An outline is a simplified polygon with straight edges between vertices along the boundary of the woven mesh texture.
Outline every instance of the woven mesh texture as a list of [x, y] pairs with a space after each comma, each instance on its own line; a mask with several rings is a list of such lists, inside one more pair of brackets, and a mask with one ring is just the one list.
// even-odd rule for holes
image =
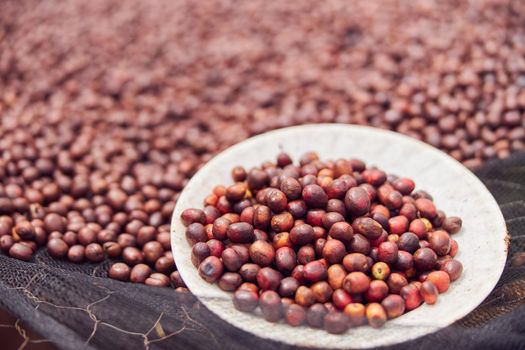
[[[212, 348], [235, 349], [293, 349], [288, 346], [259, 339], [227, 324], [206, 309], [190, 293], [177, 293], [173, 289], [152, 287], [115, 281], [105, 277], [109, 263], [78, 265], [52, 259], [44, 250], [37, 254], [34, 263], [26, 263], [0, 255], [0, 307], [6, 309], [44, 337], [65, 349], [93, 348], [98, 349], [208, 349]], [[474, 349], [484, 348], [505, 349], [525, 349], [525, 264], [518, 265], [520, 253], [525, 250], [525, 152], [506, 160], [487, 163], [477, 174], [495, 196], [505, 216], [511, 240], [507, 265], [499, 284], [483, 304], [463, 319], [451, 326], [434, 334], [390, 348], [433, 349], [453, 348]]]

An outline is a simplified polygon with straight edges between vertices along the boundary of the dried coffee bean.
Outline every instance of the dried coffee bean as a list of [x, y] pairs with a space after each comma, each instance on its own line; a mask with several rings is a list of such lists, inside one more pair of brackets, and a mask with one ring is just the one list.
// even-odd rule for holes
[[407, 311], [413, 310], [414, 309], [420, 306], [423, 301], [422, 297], [421, 297], [419, 289], [414, 285], [413, 284], [409, 284], [401, 288], [400, 292], [400, 296], [405, 300], [405, 306]]
[[291, 277], [286, 277], [280, 281], [279, 289], [278, 291], [281, 296], [293, 298], [297, 289], [299, 288], [299, 283], [295, 278]]
[[366, 315], [369, 325], [373, 327], [374, 328], [378, 328], [382, 326], [386, 321], [387, 320], [387, 316], [385, 311], [381, 304], [372, 302], [366, 306]]
[[334, 334], [341, 334], [347, 331], [350, 325], [348, 316], [344, 313], [340, 312], [329, 312], [324, 318], [324, 329], [328, 332]]
[[428, 240], [431, 249], [435, 251], [440, 256], [446, 255], [449, 253], [451, 246], [451, 241], [449, 236], [447, 232], [442, 230], [438, 230], [431, 233]]
[[398, 247], [396, 243], [391, 242], [387, 241], [382, 243], [378, 246], [378, 260], [386, 263], [390, 265], [396, 263], [398, 255]]
[[311, 225], [306, 224], [302, 224], [296, 226], [291, 229], [290, 234], [290, 239], [293, 244], [298, 245], [304, 245], [310, 243], [314, 240], [315, 234], [313, 229]]
[[246, 179], [247, 175], [246, 170], [241, 166], [237, 166], [233, 168], [231, 172], [232, 178], [233, 180], [238, 182], [243, 181]]
[[450, 281], [454, 281], [458, 279], [463, 271], [463, 267], [460, 261], [453, 259], [449, 259], [451, 260], [446, 261], [441, 269], [441, 270], [445, 272], [449, 275], [450, 279]]
[[344, 216], [339, 213], [335, 212], [328, 212], [323, 215], [322, 220], [323, 227], [324, 227], [328, 230], [336, 223], [340, 222], [344, 222], [345, 220]]
[[247, 223], [241, 222], [230, 224], [227, 230], [227, 234], [228, 238], [231, 242], [238, 243], [248, 243], [253, 241], [254, 237], [253, 226]]
[[196, 222], [202, 224], [203, 226], [206, 222], [206, 216], [202, 210], [198, 209], [191, 208], [189, 209], [185, 209], [181, 214], [182, 223], [186, 226], [188, 226]]
[[[197, 242], [192, 248], [191, 255], [191, 259], [194, 266], [198, 267], [202, 261], [206, 258], [211, 255], [210, 249], [207, 243], [201, 242]], [[159, 253], [156, 250], [157, 246], [152, 246], [147, 249], [150, 256], [150, 259], [145, 260], [152, 261], [150, 260]], [[143, 249], [144, 254], [146, 255], [146, 249]]]
[[281, 302], [281, 298], [279, 296], [275, 291], [271, 290], [265, 290], [260, 296], [259, 303], [263, 316], [267, 321], [272, 322], [276, 322], [280, 320], [283, 314], [283, 310]]
[[279, 214], [272, 217], [270, 225], [271, 225], [271, 229], [276, 232], [289, 232], [292, 228], [294, 224], [294, 220], [291, 214], [287, 212], [284, 212]]
[[[344, 198], [345, 194], [346, 194], [350, 186], [349, 181], [345, 181], [344, 179], [334, 179], [336, 180], [331, 181], [327, 187], [326, 186], [325, 190], [329, 199], [328, 203], [330, 203], [330, 200], [335, 199], [339, 200], [340, 199]], [[344, 207], [344, 202], [340, 201], [343, 205]]]
[[283, 192], [279, 190], [275, 189], [274, 189], [270, 191], [269, 190], [266, 196], [266, 205], [270, 208], [272, 212], [277, 213], [281, 212], [286, 209], [288, 203], [287, 199], [287, 195]]
[[22, 221], [18, 223], [14, 226], [13, 233], [14, 237], [19, 237], [19, 239], [24, 240], [30, 240], [34, 239], [36, 232], [35, 234], [35, 229], [31, 223], [27, 221]]
[[310, 262], [304, 266], [304, 277], [307, 281], [314, 282], [315, 282], [327, 279], [327, 268], [321, 261], [318, 260]]
[[327, 241], [323, 248], [322, 252], [323, 258], [325, 258], [329, 264], [336, 264], [341, 262], [346, 253], [346, 249], [344, 244], [341, 241], [334, 239]]
[[396, 294], [390, 294], [381, 301], [381, 304], [385, 311], [388, 319], [396, 318], [402, 315], [405, 311], [405, 302], [402, 297]]
[[245, 290], [239, 290], [234, 293], [233, 301], [235, 308], [241, 311], [246, 312], [252, 312], [258, 306], [259, 298], [257, 294], [253, 292]]
[[215, 239], [220, 240], [225, 240], [227, 237], [227, 232], [231, 222], [230, 220], [223, 218], [217, 218], [213, 224], [212, 232]]
[[415, 219], [410, 223], [409, 228], [408, 230], [413, 233], [417, 235], [419, 239], [425, 239], [427, 236], [428, 229], [425, 223], [422, 219]]
[[354, 236], [354, 232], [351, 225], [349, 223], [345, 222], [337, 222], [331, 226], [329, 232], [328, 231], [329, 236], [335, 239], [339, 240], [343, 242], [350, 242]]
[[399, 249], [410, 253], [414, 253], [419, 247], [419, 239], [417, 235], [411, 232], [406, 232], [401, 235], [400, 235], [399, 239], [397, 243]]
[[395, 264], [395, 268], [401, 271], [405, 271], [405, 272], [413, 268], [414, 264], [414, 262], [413, 255], [405, 251], [399, 250], [397, 254], [397, 258]]
[[434, 218], [437, 214], [437, 212], [434, 204], [431, 200], [424, 198], [418, 198], [420, 199], [416, 199], [415, 203], [416, 207], [422, 216], [428, 219], [430, 219]]
[[327, 270], [327, 280], [330, 285], [334, 290], [343, 288], [342, 287], [344, 278], [346, 277], [346, 272], [342, 265], [338, 264], [334, 264], [336, 265], [331, 265]]
[[354, 187], [349, 189], [345, 196], [344, 200], [347, 210], [351, 215], [355, 217], [360, 216], [365, 214], [369, 211], [370, 207], [370, 199], [367, 192], [362, 188], [358, 187]]
[[[117, 243], [113, 242], [107, 242], [103, 244], [103, 248], [105, 252], [109, 258], [115, 258], [121, 255], [122, 249], [121, 245]], [[64, 239], [66, 238], [65, 236]]]
[[367, 238], [360, 234], [355, 234], [349, 244], [350, 248], [350, 251], [363, 254], [369, 254], [371, 247], [370, 248], [370, 243]]
[[413, 257], [415, 266], [418, 270], [423, 271], [427, 271], [433, 269], [436, 263], [437, 259], [437, 255], [432, 249], [428, 248], [420, 248], [414, 253]]
[[306, 313], [305, 309], [301, 306], [296, 304], [292, 304], [286, 308], [284, 312], [284, 316], [288, 324], [294, 327], [300, 326], [301, 325], [305, 322], [306, 318]]
[[352, 272], [347, 275], [343, 281], [343, 289], [347, 292], [351, 294], [356, 294], [363, 293], [369, 288], [370, 284], [370, 278], [362, 272], [358, 271], [356, 272]]
[[297, 258], [296, 254], [294, 250], [288, 247], [280, 247], [275, 253], [275, 264], [278, 270], [283, 273], [287, 274], [291, 273], [297, 264]]
[[142, 249], [145, 261], [151, 264], [155, 263], [162, 255], [164, 252], [162, 245], [159, 242], [155, 241], [151, 241], [146, 243]]
[[405, 276], [399, 273], [394, 272], [394, 273], [389, 274], [391, 275], [387, 278], [387, 282], [389, 289], [389, 291], [394, 294], [399, 294], [401, 290], [404, 286], [408, 285], [408, 282]]
[[162, 287], [168, 287], [170, 283], [170, 281], [169, 277], [161, 273], [152, 273], [145, 281], [144, 283], [149, 286]]
[[226, 189], [225, 196], [228, 201], [235, 202], [239, 201], [244, 198], [245, 195], [247, 190], [246, 184], [242, 182], [239, 182], [235, 184], [230, 186]]
[[311, 184], [304, 187], [302, 191], [302, 195], [303, 199], [307, 205], [313, 208], [325, 208], [328, 201], [328, 196], [321, 187], [315, 184]]
[[448, 217], [443, 221], [442, 228], [446, 231], [451, 234], [454, 234], [460, 231], [462, 226], [462, 222], [461, 218], [453, 216], [454, 217]]
[[382, 232], [383, 232], [383, 228], [380, 223], [370, 218], [366, 217], [360, 217], [355, 219], [352, 225], [353, 230], [357, 233], [361, 234], [367, 238], [372, 240], [379, 238]]
[[373, 265], [371, 269], [372, 275], [375, 279], [379, 280], [383, 280], [386, 281], [390, 274], [390, 269], [389, 265], [383, 262], [378, 262]]
[[175, 271], [170, 274], [170, 279], [172, 282], [175, 288], [186, 287], [186, 286], [180, 275], [181, 274], [177, 271]]
[[[125, 247], [122, 252], [122, 257], [124, 261], [125, 262], [129, 265], [133, 266], [137, 264], [142, 263], [144, 259], [144, 254], [138, 249], [134, 247]], [[86, 253], [86, 259], [87, 257], [87, 251]]]
[[371, 267], [367, 258], [364, 254], [360, 253], [350, 253], [344, 257], [343, 262], [342, 262], [347, 272], [353, 272], [357, 271], [365, 273], [369, 271]]
[[263, 171], [257, 168], [252, 168], [248, 173], [247, 179], [247, 183], [250, 189], [255, 190], [257, 190], [263, 188], [268, 183], [269, 179], [268, 175]]
[[212, 283], [218, 280], [222, 276], [224, 269], [223, 264], [220, 259], [214, 256], [209, 256], [201, 263], [198, 269], [199, 274], [203, 279], [209, 283]]
[[282, 274], [276, 270], [269, 267], [265, 267], [260, 269], [256, 276], [257, 283], [262, 290], [277, 290], [282, 279]]
[[112, 265], [108, 271], [108, 275], [110, 278], [122, 281], [128, 281], [130, 277], [130, 270], [129, 266], [124, 263], [119, 262]]
[[69, 248], [69, 247], [62, 239], [58, 238], [53, 238], [47, 242], [47, 249], [50, 255], [54, 257], [55, 258], [62, 258], [66, 256], [68, 252]]
[[411, 179], [405, 178], [400, 178], [392, 182], [393, 187], [403, 195], [408, 195], [413, 191], [415, 187], [415, 183]]
[[261, 205], [256, 207], [254, 211], [253, 224], [256, 229], [266, 230], [268, 226], [269, 226], [271, 218], [271, 212], [270, 208], [264, 205]]
[[229, 271], [236, 271], [242, 266], [243, 262], [241, 257], [237, 251], [233, 248], [225, 248], [221, 254], [222, 262], [223, 263], [225, 268]]
[[189, 225], [186, 230], [186, 237], [188, 241], [191, 245], [195, 244], [197, 242], [206, 242], [208, 239], [204, 226], [200, 223], [195, 222]]
[[275, 251], [273, 247], [269, 242], [258, 240], [250, 245], [249, 251], [252, 261], [256, 264], [260, 266], [268, 266], [272, 264], [274, 260], [275, 256]]
[[12, 245], [9, 250], [9, 256], [20, 260], [27, 261], [31, 260], [33, 254], [33, 250], [28, 246], [18, 242]]
[[351, 326], [356, 327], [362, 325], [366, 323], [366, 309], [364, 305], [360, 303], [350, 303], [346, 305], [344, 309], [344, 313], [349, 317], [349, 322]]
[[[104, 251], [101, 245], [97, 243], [92, 243], [88, 245], [87, 245], [85, 249], [85, 256], [87, 260], [91, 262], [98, 263], [104, 260], [105, 256]], [[131, 248], [127, 248], [125, 249], [129, 249]]]
[[74, 245], [69, 248], [69, 250], [67, 256], [69, 260], [75, 263], [81, 263], [84, 261], [85, 257], [85, 247], [82, 245]]
[[428, 274], [426, 281], [432, 282], [437, 288], [440, 294], [441, 293], [445, 292], [448, 290], [450, 283], [450, 279], [449, 274], [444, 271], [433, 271]]
[[242, 281], [240, 274], [231, 272], [225, 272], [221, 277], [218, 282], [218, 285], [222, 290], [227, 291], [234, 291], [241, 285]]
[[422, 297], [424, 302], [428, 304], [434, 304], [437, 300], [438, 295], [439, 293], [437, 287], [430, 281], [424, 281], [421, 286], [420, 293]]
[[388, 294], [389, 289], [387, 284], [384, 281], [380, 280], [372, 280], [368, 289], [365, 293], [365, 299], [369, 302], [381, 302]]
[[311, 305], [308, 309], [306, 313], [306, 321], [309, 326], [315, 328], [322, 328], [324, 325], [324, 318], [328, 312], [328, 311], [324, 305], [320, 303], [316, 303], [316, 304]]
[[239, 270], [239, 272], [244, 280], [247, 281], [252, 282], [256, 281], [256, 276], [260, 269], [260, 266], [256, 264], [251, 263], [247, 263], [247, 264], [242, 265]]
[[337, 289], [333, 291], [332, 298], [333, 304], [338, 310], [343, 310], [346, 306], [354, 301], [350, 294], [345, 291], [345, 290], [341, 289]]
[[138, 264], [134, 266], [131, 269], [129, 277], [130, 281], [136, 283], [145, 283], [146, 279], [151, 275], [152, 271], [150, 267], [148, 265], [144, 264]]
[[292, 216], [297, 219], [305, 217], [306, 214], [308, 210], [308, 208], [306, 204], [303, 200], [294, 200], [289, 202], [288, 201], [287, 209]]
[[10, 248], [15, 244], [15, 242], [12, 236], [6, 235], [0, 237], [0, 249], [5, 253], [9, 252]]
[[301, 285], [296, 291], [295, 296], [295, 302], [300, 305], [304, 307], [308, 307], [314, 304], [316, 300], [313, 291], [309, 288], [305, 286]]
[[300, 247], [297, 252], [297, 259], [298, 263], [304, 265], [316, 259], [316, 253], [314, 248], [310, 245], [306, 245]]

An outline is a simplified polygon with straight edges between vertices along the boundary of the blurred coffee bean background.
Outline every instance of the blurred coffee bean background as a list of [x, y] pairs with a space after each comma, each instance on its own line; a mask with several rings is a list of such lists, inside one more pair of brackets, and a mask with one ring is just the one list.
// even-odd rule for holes
[[[0, 215], [8, 216], [7, 233], [18, 224], [29, 221], [36, 229], [30, 259], [37, 245], [45, 246], [49, 237], [67, 240], [67, 254], [78, 238], [82, 246], [91, 244], [94, 251], [123, 233], [150, 236], [163, 261], [148, 262], [159, 275], [150, 284], [183, 287], [169, 267], [169, 219], [179, 193], [198, 168], [221, 150], [251, 136], [277, 128], [308, 123], [350, 123], [390, 129], [427, 142], [474, 169], [490, 159], [506, 157], [525, 148], [525, 2], [519, 0], [371, 1], [244, 1], [216, 0], [198, 1], [4, 0], [0, 2]], [[14, 327], [16, 320], [7, 317], [1, 338], [23, 344], [18, 331], [6, 336], [5, 331]], [[15, 243], [5, 238], [5, 255]], [[143, 248], [143, 243], [129, 243], [138, 251]], [[80, 259], [98, 262], [88, 254]]]

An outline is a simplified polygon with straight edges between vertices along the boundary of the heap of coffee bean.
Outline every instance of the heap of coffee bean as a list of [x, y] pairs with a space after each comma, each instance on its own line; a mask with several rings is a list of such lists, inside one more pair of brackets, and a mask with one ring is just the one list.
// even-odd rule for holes
[[[252, 135], [284, 126], [318, 122], [364, 124], [394, 130], [422, 140], [440, 148], [470, 167], [479, 166], [483, 161], [525, 149], [525, 26], [525, 2], [513, 0], [376, 1], [356, 0], [349, 6], [346, 0], [251, 1], [211, 0], [201, 3], [161, 0], [153, 3], [131, 0], [123, 4], [115, 0], [67, 1], [0, 1], [0, 113], [4, 132], [38, 122], [53, 125], [48, 141], [65, 129], [64, 120], [71, 119], [80, 127], [97, 118], [112, 120], [114, 130], [126, 130], [127, 139], [137, 147], [158, 124], [166, 131], [155, 143], [155, 161], [165, 164], [165, 156], [182, 145], [201, 163], [217, 152]], [[100, 143], [112, 139], [107, 130], [99, 130], [94, 122], [92, 137]], [[134, 125], [145, 129], [136, 135]], [[81, 138], [84, 146], [92, 140]]]
[[14, 258], [26, 261], [34, 261], [34, 254], [42, 247], [51, 257], [78, 263], [100, 263], [109, 258], [113, 261], [108, 273], [112, 278], [155, 286], [172, 286], [185, 291], [185, 286], [178, 272], [171, 252], [169, 223], [179, 192], [198, 163], [195, 156], [182, 145], [172, 150], [159, 125], [142, 129], [139, 118], [122, 119], [123, 126], [113, 117], [97, 116], [80, 122], [73, 119], [52, 120], [35, 118], [28, 124], [26, 119], [0, 118], [0, 251]]
[[[102, 0], [80, 1], [0, 1], [0, 236], [5, 254], [16, 243], [12, 256], [28, 259], [37, 246], [47, 246], [47, 237], [63, 239], [73, 261], [100, 260], [100, 247], [81, 248], [93, 243], [108, 247], [118, 235], [112, 252], [104, 252], [107, 258], [130, 246], [144, 253], [144, 235], [160, 242], [167, 259], [171, 259], [167, 242], [170, 217], [179, 193], [196, 169], [223, 149], [255, 134], [285, 126], [317, 122], [364, 124], [394, 130], [437, 146], [471, 168], [490, 158], [503, 157], [525, 148], [525, 45], [525, 1], [418, 1], [404, 2], [356, 0], [349, 6], [346, 0], [249, 1], [213, 0], [198, 3], [160, 0], [155, 2]], [[126, 260], [112, 269], [112, 276], [125, 280], [142, 281], [130, 272], [141, 257], [154, 273], [172, 274], [150, 262], [160, 251], [154, 243], [145, 248], [157, 252], [146, 259], [134, 249], [126, 249]], [[65, 250], [61, 241], [53, 241], [51, 250]], [[163, 276], [152, 275], [164, 285], [168, 282]], [[182, 286], [176, 271], [173, 286]], [[92, 241], [93, 231], [101, 235], [101, 240]], [[138, 271], [149, 272], [143, 264]]]
[[[97, 214], [104, 215], [110, 220], [112, 208], [102, 205], [99, 214], [88, 207], [81, 211], [85, 213], [89, 211], [94, 220], [89, 222], [77, 211], [79, 203], [90, 204], [85, 200], [75, 200], [67, 195], [52, 205], [50, 210], [45, 210], [38, 202], [27, 206], [27, 199], [22, 197], [14, 201], [2, 197], [0, 204], [3, 213], [16, 210], [24, 211], [14, 205], [25, 205], [28, 217], [15, 212], [13, 216], [5, 215], [0, 216], [0, 250], [12, 257], [25, 261], [31, 261], [38, 248], [44, 246], [50, 256], [57, 259], [66, 259], [74, 263], [101, 263], [107, 258], [123, 260], [112, 265], [108, 273], [109, 277], [120, 280], [166, 287], [171, 285], [181, 291], [186, 291], [185, 285], [176, 269], [171, 251], [169, 225], [156, 227], [144, 224], [141, 220], [132, 219], [126, 224], [127, 214], [123, 212], [115, 213], [113, 217], [115, 221], [103, 227], [97, 220]], [[147, 213], [140, 214], [147, 218]], [[133, 216], [140, 212], [134, 212]]]
[[190, 208], [182, 211], [181, 220], [187, 226], [185, 236], [192, 247], [191, 259], [203, 279], [226, 291], [233, 292], [233, 304], [239, 311], [252, 312], [259, 306], [266, 321], [276, 322], [284, 318], [292, 327], [304, 324], [338, 334], [345, 332], [349, 327], [367, 324], [379, 328], [389, 319], [395, 318], [426, 303], [435, 304], [439, 294], [447, 291], [451, 282], [459, 278], [462, 272], [462, 264], [454, 258], [458, 250], [458, 243], [449, 236], [460, 231], [463, 221], [458, 217], [447, 217], [443, 211], [437, 209], [430, 195], [422, 190], [414, 191], [415, 183], [411, 179], [390, 175], [357, 159], [320, 160], [316, 153], [308, 152], [300, 158], [299, 165], [294, 165], [288, 153], [279, 154], [275, 163], [266, 162], [247, 171], [241, 166], [232, 169], [233, 186], [218, 185], [204, 200], [204, 209]]

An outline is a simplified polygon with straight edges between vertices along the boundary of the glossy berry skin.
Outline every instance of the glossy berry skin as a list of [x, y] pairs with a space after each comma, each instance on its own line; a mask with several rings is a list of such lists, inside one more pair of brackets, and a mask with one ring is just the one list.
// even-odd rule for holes
[[351, 294], [358, 294], [363, 293], [369, 288], [370, 284], [370, 278], [362, 272], [352, 272], [347, 275], [343, 281], [343, 289], [347, 292]]
[[277, 293], [271, 290], [267, 290], [261, 294], [259, 299], [259, 303], [263, 316], [267, 321], [272, 322], [276, 322], [280, 320], [282, 316], [283, 310], [281, 302], [281, 299]]
[[405, 301], [406, 310], [409, 311], [414, 309], [420, 306], [423, 301], [422, 297], [421, 297], [419, 289], [414, 285], [412, 284], [408, 284], [401, 289], [400, 294], [401, 296]]
[[324, 329], [328, 332], [332, 334], [341, 334], [347, 331], [350, 325], [349, 319], [347, 315], [341, 312], [329, 312], [324, 318]]
[[441, 270], [446, 272], [449, 276], [450, 277], [450, 281], [454, 281], [458, 279], [460, 277], [463, 270], [463, 268], [462, 263], [455, 259], [451, 259], [451, 260], [446, 261], [441, 269]]
[[234, 293], [233, 301], [235, 308], [241, 311], [246, 312], [253, 312], [258, 305], [259, 296], [252, 291], [244, 290], [239, 290]]
[[430, 304], [434, 304], [437, 300], [439, 293], [439, 292], [436, 286], [430, 281], [427, 280], [422, 283], [420, 290], [421, 297], [422, 297], [425, 303]]
[[450, 285], [450, 278], [448, 274], [444, 271], [433, 271], [428, 274], [428, 275], [426, 280], [433, 283], [437, 288], [439, 292], [439, 293], [443, 293], [447, 291]]
[[388, 318], [391, 319], [401, 316], [405, 311], [405, 302], [403, 298], [399, 295], [394, 294], [390, 294], [381, 301], [381, 304], [385, 310]]
[[384, 308], [378, 303], [371, 303], [366, 306], [366, 315], [369, 325], [374, 328], [379, 328], [385, 323], [387, 319], [387, 315]]
[[378, 248], [378, 260], [386, 263], [390, 265], [394, 264], [397, 261], [398, 247], [396, 243], [390, 242], [387, 241], [380, 244]]

